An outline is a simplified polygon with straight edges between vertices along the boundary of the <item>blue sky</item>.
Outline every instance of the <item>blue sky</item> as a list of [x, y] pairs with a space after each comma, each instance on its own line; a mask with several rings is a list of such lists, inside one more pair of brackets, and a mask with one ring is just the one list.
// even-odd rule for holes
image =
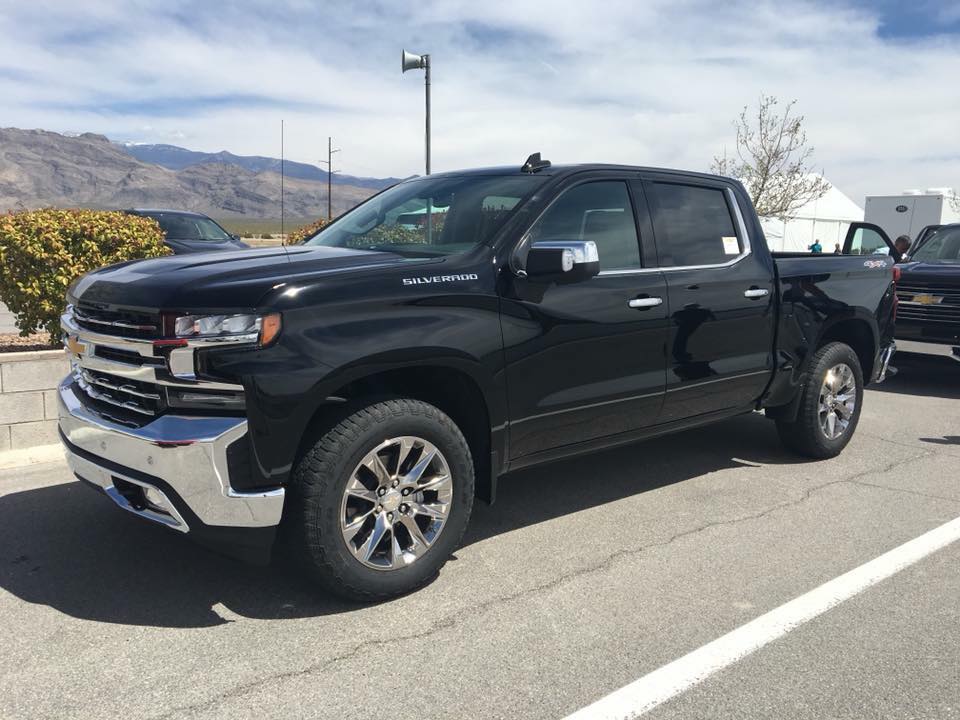
[[871, 2], [861, 2], [856, 4], [866, 11], [876, 13], [879, 20], [878, 35], [883, 38], [896, 39], [914, 39], [960, 32], [960, 3], [937, 0], [915, 0], [911, 3], [900, 0], [875, 0]]
[[100, 132], [116, 140], [171, 143], [208, 151], [279, 155], [279, 120], [285, 120], [287, 157], [314, 164], [325, 152], [327, 135], [334, 135], [345, 173], [402, 177], [422, 170], [422, 73], [399, 74], [400, 49], [431, 53], [434, 65], [434, 169], [439, 170], [486, 164], [517, 164], [533, 150], [560, 162], [607, 161], [706, 169], [712, 157], [733, 145], [732, 119], [763, 92], [798, 102], [819, 168], [858, 203], [867, 194], [894, 192], [910, 187], [960, 186], [957, 127], [960, 116], [960, 1], [943, 1], [695, 0], [608, 0], [602, 4], [519, 0], [324, 3], [308, 0], [201, 2], [146, 0], [69, 2], [0, 0], [0, 91], [4, 100], [0, 124], [72, 132]]

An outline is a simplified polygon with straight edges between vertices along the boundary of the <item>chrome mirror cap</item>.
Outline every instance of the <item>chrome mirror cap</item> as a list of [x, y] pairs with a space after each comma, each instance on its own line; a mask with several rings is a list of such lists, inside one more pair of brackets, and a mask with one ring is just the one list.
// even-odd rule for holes
[[568, 272], [572, 270], [574, 265], [588, 263], [599, 263], [599, 253], [595, 241], [540, 241], [532, 244], [531, 249], [543, 250], [552, 249], [558, 249], [564, 251], [563, 255], [570, 258], [570, 268], [563, 271]]
[[599, 273], [599, 253], [596, 243], [592, 241], [576, 241], [557, 240], [533, 242], [527, 254], [523, 275], [533, 280], [544, 282], [574, 282], [590, 278]]

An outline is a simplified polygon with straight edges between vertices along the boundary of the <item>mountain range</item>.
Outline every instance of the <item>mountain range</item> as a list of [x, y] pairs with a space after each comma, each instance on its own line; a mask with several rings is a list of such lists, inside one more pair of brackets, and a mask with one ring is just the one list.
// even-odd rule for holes
[[[235, 165], [256, 173], [267, 171], [281, 173], [281, 159], [262, 156], [239, 156], [227, 151], [212, 153], [189, 150], [175, 145], [161, 144], [117, 143], [121, 149], [141, 161], [159, 165], [176, 171], [199, 164], [216, 163]], [[327, 171], [317, 166], [288, 160], [283, 160], [283, 172], [285, 177], [327, 182]], [[332, 184], [341, 184], [378, 190], [399, 182], [401, 178], [370, 178], [334, 173], [331, 179]]]
[[[132, 207], [161, 207], [198, 211], [221, 219], [242, 218], [251, 219], [280, 218], [280, 159], [256, 156], [238, 156], [228, 152], [204, 153], [169, 145], [140, 145], [115, 143], [100, 134], [67, 135], [43, 130], [0, 128], [0, 211], [53, 206], [116, 209]], [[326, 215], [327, 195], [326, 172], [312, 165], [284, 161], [284, 214], [290, 218], [314, 218]], [[335, 215], [353, 206], [380, 189], [398, 181], [394, 178], [365, 178], [334, 174], [333, 207]]]

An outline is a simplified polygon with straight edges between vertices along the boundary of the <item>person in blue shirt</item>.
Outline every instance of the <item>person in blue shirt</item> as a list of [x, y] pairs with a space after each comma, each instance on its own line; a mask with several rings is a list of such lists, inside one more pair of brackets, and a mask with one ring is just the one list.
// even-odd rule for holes
[[822, 246], [819, 239], [815, 239], [815, 242], [807, 248], [813, 253], [816, 254], [822, 254]]

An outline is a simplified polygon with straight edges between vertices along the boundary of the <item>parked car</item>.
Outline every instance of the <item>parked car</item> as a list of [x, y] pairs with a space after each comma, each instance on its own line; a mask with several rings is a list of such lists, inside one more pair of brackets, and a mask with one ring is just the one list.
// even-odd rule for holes
[[128, 209], [126, 213], [155, 219], [165, 234], [165, 244], [173, 250], [175, 254], [244, 249], [249, 247], [236, 235], [230, 233], [211, 218], [203, 214], [185, 211], [158, 209]]
[[910, 349], [922, 350], [944, 346], [953, 357], [960, 360], [960, 223], [941, 226], [928, 233], [910, 251], [906, 263], [900, 266], [902, 276], [897, 291], [899, 301], [895, 337], [924, 344]]
[[[434, 576], [456, 547], [468, 523], [475, 496], [492, 502], [499, 477], [513, 470], [764, 410], [789, 448], [807, 457], [826, 458], [840, 454], [857, 428], [867, 383], [882, 381], [893, 353], [894, 267], [891, 257], [770, 253], [747, 191], [735, 180], [689, 172], [605, 165], [553, 166], [533, 155], [523, 166], [445, 173], [405, 181], [372, 197], [298, 246], [227, 253], [214, 264], [201, 257], [168, 257], [96, 270], [71, 285], [62, 322], [74, 370], [59, 387], [60, 430], [72, 471], [130, 512], [229, 551], [265, 560], [274, 544], [327, 589], [348, 597], [375, 601], [417, 588]], [[403, 222], [427, 208], [427, 222]]]

